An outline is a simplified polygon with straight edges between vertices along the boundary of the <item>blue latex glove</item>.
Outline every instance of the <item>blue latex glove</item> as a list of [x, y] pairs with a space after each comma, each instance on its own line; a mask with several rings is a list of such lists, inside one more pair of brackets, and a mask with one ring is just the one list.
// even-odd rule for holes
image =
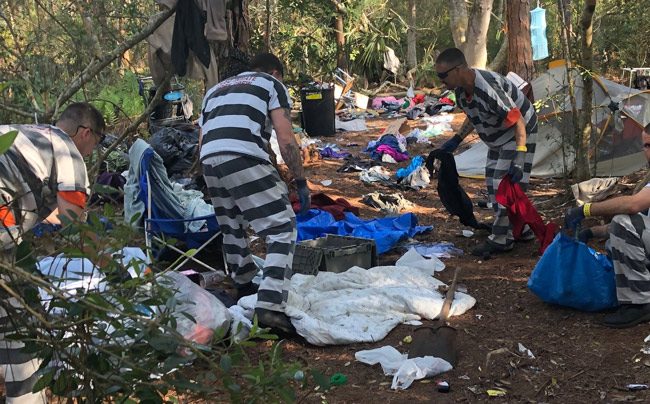
[[453, 153], [458, 147], [462, 142], [463, 140], [460, 136], [456, 134], [451, 138], [444, 143], [440, 148], [442, 150], [446, 152]]
[[522, 180], [523, 176], [523, 169], [525, 161], [525, 156], [526, 152], [518, 151], [515, 157], [512, 161], [508, 173], [513, 183], [518, 183]]
[[583, 207], [575, 207], [567, 210], [565, 214], [565, 228], [575, 231], [585, 217], [583, 210]]
[[298, 197], [300, 204], [300, 209], [299, 214], [301, 215], [307, 213], [309, 210], [311, 205], [310, 192], [308, 188], [306, 179], [296, 179], [297, 191]]

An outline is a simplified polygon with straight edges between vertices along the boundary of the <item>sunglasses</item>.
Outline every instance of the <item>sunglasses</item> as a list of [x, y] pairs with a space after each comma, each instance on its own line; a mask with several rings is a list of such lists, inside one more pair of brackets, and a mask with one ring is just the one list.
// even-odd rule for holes
[[99, 133], [94, 130], [90, 127], [82, 125], [80, 125], [77, 127], [77, 131], [79, 128], [88, 129], [92, 132], [91, 133], [96, 137], [100, 139], [99, 140], [98, 144], [99, 144], [103, 143], [106, 137], [107, 136], [103, 133]]
[[460, 64], [449, 69], [444, 72], [438, 72], [436, 73], [437, 75], [440, 79], [444, 79], [447, 78], [448, 74], [455, 69], [461, 66]]

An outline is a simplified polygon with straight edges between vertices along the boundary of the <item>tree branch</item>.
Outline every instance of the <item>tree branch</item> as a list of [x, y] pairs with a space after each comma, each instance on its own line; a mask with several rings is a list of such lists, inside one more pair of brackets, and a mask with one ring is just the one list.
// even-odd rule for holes
[[77, 76], [73, 79], [71, 85], [64, 92], [60, 94], [53, 108], [48, 109], [45, 113], [43, 118], [48, 119], [57, 113], [59, 108], [68, 100], [85, 84], [103, 69], [116, 59], [120, 57], [124, 52], [139, 43], [147, 37], [175, 12], [175, 7], [161, 13], [141, 31], [129, 38], [123, 43], [101, 58], [93, 61]]

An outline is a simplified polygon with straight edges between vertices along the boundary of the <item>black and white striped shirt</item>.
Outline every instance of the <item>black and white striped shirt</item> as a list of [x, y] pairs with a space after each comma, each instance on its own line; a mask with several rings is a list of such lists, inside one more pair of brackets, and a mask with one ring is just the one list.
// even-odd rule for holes
[[[15, 130], [19, 133], [9, 150], [0, 156], [0, 206], [7, 206], [13, 214], [21, 233], [26, 232], [52, 213], [57, 206], [57, 192], [76, 191], [89, 195], [89, 183], [85, 164], [81, 155], [71, 138], [59, 128], [46, 125], [0, 125], [0, 135]], [[0, 244], [5, 244], [2, 233], [0, 228]]]
[[499, 147], [515, 138], [514, 124], [519, 116], [518, 111], [526, 123], [526, 133], [533, 133], [537, 131], [537, 117], [533, 105], [523, 93], [509, 80], [498, 73], [477, 69], [472, 69], [475, 73], [475, 85], [472, 97], [468, 100], [465, 89], [461, 87], [456, 88], [455, 92], [458, 106], [466, 113], [481, 139], [490, 147]]
[[271, 133], [271, 127], [269, 112], [278, 108], [291, 108], [291, 101], [286, 87], [279, 81], [269, 74], [258, 72], [247, 72], [220, 82], [208, 91], [203, 101], [201, 117], [199, 121], [202, 131], [202, 144], [200, 156], [201, 160], [217, 154], [236, 154], [254, 157], [266, 161], [270, 161], [268, 152]]

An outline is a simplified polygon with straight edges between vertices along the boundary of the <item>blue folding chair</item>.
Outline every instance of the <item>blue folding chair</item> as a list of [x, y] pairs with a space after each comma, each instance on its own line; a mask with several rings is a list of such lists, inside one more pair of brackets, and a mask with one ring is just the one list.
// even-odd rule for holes
[[[150, 147], [144, 151], [140, 161], [140, 168], [138, 180], [139, 184], [139, 191], [138, 198], [146, 206], [145, 229], [145, 241], [149, 251], [152, 251], [152, 245], [154, 241], [186, 257], [175, 268], [180, 267], [190, 260], [212, 271], [218, 270], [199, 259], [195, 256], [221, 234], [215, 214], [185, 219], [182, 214], [180, 202], [174, 194], [165, 198], [156, 198], [153, 194], [156, 189], [163, 188], [172, 189], [165, 171], [163, 176], [152, 179], [151, 173], [152, 161], [156, 155], [155, 151]], [[192, 251], [186, 253], [165, 239], [172, 239], [183, 242]], [[199, 231], [191, 232], [187, 230], [189, 224], [200, 221], [204, 223]], [[158, 184], [152, 183], [157, 180]]]

